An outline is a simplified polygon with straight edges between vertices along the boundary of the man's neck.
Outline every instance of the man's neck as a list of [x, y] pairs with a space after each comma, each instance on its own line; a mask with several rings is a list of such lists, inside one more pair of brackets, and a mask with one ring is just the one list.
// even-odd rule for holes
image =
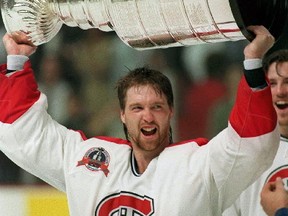
[[281, 136], [287, 139], [288, 139], [288, 124], [287, 126], [283, 127], [285, 126], [280, 126], [280, 132]]
[[142, 153], [135, 151], [133, 151], [133, 155], [135, 160], [137, 171], [137, 173], [141, 174], [145, 171], [149, 164], [154, 158], [158, 156], [159, 155], [146, 155]]

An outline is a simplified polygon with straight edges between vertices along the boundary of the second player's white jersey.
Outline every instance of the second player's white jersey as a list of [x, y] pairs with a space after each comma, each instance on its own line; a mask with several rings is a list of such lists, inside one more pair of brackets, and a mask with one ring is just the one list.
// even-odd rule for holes
[[[273, 163], [271, 167], [255, 182], [247, 189], [242, 193], [240, 197], [233, 206], [226, 210], [223, 215], [224, 216], [266, 216], [268, 215], [264, 212], [260, 203], [260, 193], [264, 184], [268, 182], [275, 181], [278, 176], [282, 178], [286, 188], [288, 188], [288, 138], [281, 137], [280, 145]], [[237, 185], [234, 186], [237, 187]]]

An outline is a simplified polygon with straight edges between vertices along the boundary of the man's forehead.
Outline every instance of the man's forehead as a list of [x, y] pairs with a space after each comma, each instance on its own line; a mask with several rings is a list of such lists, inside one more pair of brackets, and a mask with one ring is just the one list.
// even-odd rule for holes
[[155, 103], [157, 102], [162, 103], [167, 103], [167, 100], [165, 96], [158, 90], [154, 88], [153, 87], [153, 86], [146, 85], [144, 86], [135, 86], [128, 89], [126, 96], [126, 103], [135, 103], [140, 102], [145, 100], [148, 101]]
[[270, 76], [277, 75], [283, 77], [288, 77], [288, 61], [286, 62], [273, 62], [270, 66], [268, 70], [268, 77]]
[[153, 94], [162, 95], [161, 91], [157, 88], [154, 86], [147, 84], [145, 85], [141, 85], [131, 86], [127, 91], [127, 93], [131, 93], [142, 94], [146, 93]]

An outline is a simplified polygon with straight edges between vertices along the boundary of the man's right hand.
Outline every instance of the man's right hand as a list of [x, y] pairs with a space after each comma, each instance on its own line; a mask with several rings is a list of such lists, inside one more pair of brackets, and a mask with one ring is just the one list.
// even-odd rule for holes
[[10, 34], [6, 33], [3, 38], [3, 42], [7, 53], [9, 55], [23, 55], [28, 57], [34, 53], [36, 51], [37, 47], [32, 44], [29, 40], [26, 34], [22, 32], [16, 32], [12, 34]]
[[245, 59], [262, 59], [268, 50], [274, 45], [275, 39], [268, 30], [263, 26], [250, 26], [249, 25], [248, 30], [252, 31], [255, 35], [255, 37], [253, 41], [245, 47], [244, 51]]

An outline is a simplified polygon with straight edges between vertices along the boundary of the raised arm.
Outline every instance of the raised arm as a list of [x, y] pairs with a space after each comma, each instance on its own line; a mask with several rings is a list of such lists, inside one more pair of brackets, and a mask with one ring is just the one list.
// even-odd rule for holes
[[0, 150], [6, 154], [9, 158], [22, 168], [47, 182], [60, 190], [65, 190], [65, 170], [64, 163], [65, 154], [69, 154], [66, 149], [68, 142], [70, 151], [73, 151], [76, 144], [81, 142], [83, 139], [80, 133], [68, 129], [53, 120], [47, 112], [47, 97], [39, 91], [32, 67], [28, 57], [35, 52], [37, 48], [29, 43], [29, 41], [21, 34], [12, 36], [7, 33], [3, 39], [4, 45], [8, 53], [7, 60], [7, 64], [0, 65]]
[[[210, 142], [206, 148], [210, 148], [211, 170], [215, 179], [217, 190], [223, 202], [223, 210], [231, 205], [236, 198], [240, 195], [242, 191], [255, 181], [272, 163], [278, 148], [280, 136], [277, 127], [277, 116], [274, 108], [272, 102], [271, 92], [266, 81], [265, 74], [262, 68], [262, 58], [265, 54], [274, 44], [274, 39], [267, 29], [262, 26], [253, 26], [249, 29], [255, 33], [256, 37], [244, 50], [245, 59], [244, 63], [245, 71], [238, 88], [235, 104], [229, 118], [229, 127], [223, 131]], [[238, 173], [242, 173], [241, 178]]]
[[[250, 26], [249, 28], [255, 35], [254, 40], [245, 47], [244, 52], [245, 59], [244, 64], [244, 76], [240, 83], [237, 94], [237, 99], [233, 108], [229, 119], [230, 123], [240, 136], [245, 137], [249, 137], [258, 136], [265, 133], [271, 132], [275, 127], [277, 123], [277, 119], [275, 111], [272, 105], [271, 93], [266, 80], [265, 74], [262, 68], [262, 59], [268, 50], [273, 46], [275, 41], [274, 38], [266, 28], [262, 26]], [[251, 97], [252, 100], [247, 101], [246, 97]], [[258, 90], [265, 90], [266, 91], [260, 91]]]

